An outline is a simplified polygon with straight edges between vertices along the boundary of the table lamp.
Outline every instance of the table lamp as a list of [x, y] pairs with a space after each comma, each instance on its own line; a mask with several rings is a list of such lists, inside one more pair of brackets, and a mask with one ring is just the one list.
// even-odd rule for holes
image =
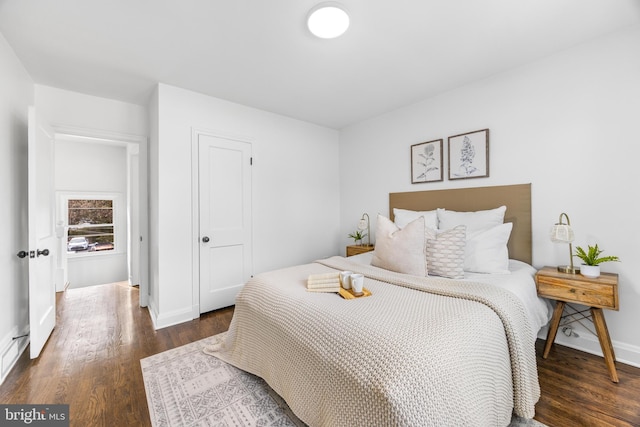
[[370, 222], [369, 217], [367, 213], [364, 213], [361, 218], [358, 225], [358, 229], [362, 231], [367, 230], [367, 234], [366, 235], [367, 239], [367, 243], [366, 246], [370, 246]]
[[[574, 267], [573, 260], [573, 254], [572, 243], [574, 239], [574, 233], [570, 225], [570, 221], [568, 215], [565, 213], [560, 213], [559, 222], [552, 227], [550, 234], [551, 241], [555, 243], [569, 243], [570, 265], [558, 266], [557, 270], [564, 273], [575, 274], [579, 273], [579, 267]], [[566, 220], [566, 223], [563, 222], [563, 216]]]

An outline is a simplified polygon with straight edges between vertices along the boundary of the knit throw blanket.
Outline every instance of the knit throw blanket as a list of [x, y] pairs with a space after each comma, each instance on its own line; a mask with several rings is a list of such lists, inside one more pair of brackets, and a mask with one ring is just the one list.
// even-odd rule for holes
[[[508, 291], [487, 285], [433, 278], [414, 277], [354, 263], [343, 257], [333, 257], [322, 261], [261, 274], [249, 281], [238, 296], [233, 319], [225, 341], [207, 351], [235, 366], [261, 377], [286, 401], [297, 416], [310, 426], [378, 425], [428, 426], [508, 426], [513, 414], [532, 419], [539, 394], [533, 335], [520, 301]], [[344, 300], [335, 293], [308, 293], [305, 286], [308, 275], [349, 270], [365, 274], [365, 286], [373, 295], [362, 299]]]

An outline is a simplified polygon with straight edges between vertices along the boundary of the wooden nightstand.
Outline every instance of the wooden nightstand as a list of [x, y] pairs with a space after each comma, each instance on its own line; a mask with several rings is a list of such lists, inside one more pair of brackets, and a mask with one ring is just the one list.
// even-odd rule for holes
[[612, 381], [617, 383], [619, 381], [615, 365], [615, 355], [602, 309], [619, 310], [618, 291], [618, 274], [603, 273], [597, 278], [588, 278], [578, 274], [571, 274], [559, 272], [556, 267], [544, 267], [536, 273], [536, 288], [539, 296], [557, 300], [556, 305], [550, 325], [542, 358], [547, 358], [552, 345], [555, 339], [566, 303], [577, 303], [590, 307], [591, 319], [594, 324], [607, 367]]
[[346, 255], [347, 257], [355, 255], [372, 251], [375, 249], [375, 245], [350, 245], [346, 247]]

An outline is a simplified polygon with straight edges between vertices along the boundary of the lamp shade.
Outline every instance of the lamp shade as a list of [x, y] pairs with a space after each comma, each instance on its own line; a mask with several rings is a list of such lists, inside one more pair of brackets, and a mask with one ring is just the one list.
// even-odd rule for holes
[[557, 243], [570, 243], [574, 241], [574, 233], [570, 225], [566, 224], [555, 224], [552, 228], [550, 234], [551, 241]]

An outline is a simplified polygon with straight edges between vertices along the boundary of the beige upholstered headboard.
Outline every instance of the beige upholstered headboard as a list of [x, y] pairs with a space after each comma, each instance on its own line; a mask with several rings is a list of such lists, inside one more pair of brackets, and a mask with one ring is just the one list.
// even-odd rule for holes
[[505, 221], [513, 223], [512, 233], [508, 243], [509, 257], [531, 264], [532, 260], [531, 196], [531, 184], [453, 189], [411, 192], [389, 193], [389, 201], [390, 217], [393, 221], [393, 208], [422, 211], [432, 210], [438, 208], [460, 211], [473, 211], [491, 209], [504, 205], [506, 206]]

